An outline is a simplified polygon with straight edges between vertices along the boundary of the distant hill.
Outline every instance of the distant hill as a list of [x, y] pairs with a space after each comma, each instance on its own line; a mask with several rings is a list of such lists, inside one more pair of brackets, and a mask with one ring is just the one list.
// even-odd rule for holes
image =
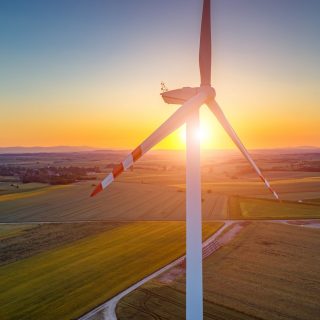
[[[62, 146], [42, 147], [38, 146], [28, 147], [14, 146], [16, 147], [0, 147], [0, 154], [10, 154], [33, 153], [53, 153], [88, 152], [129, 152], [132, 150], [101, 148], [97, 148], [86, 146]], [[259, 153], [272, 153], [282, 154], [305, 153], [320, 153], [320, 147], [308, 146], [300, 146], [296, 147], [280, 148], [258, 149], [251, 149], [250, 152]], [[205, 150], [205, 153], [216, 152], [238, 152], [238, 149], [228, 149], [226, 150], [222, 149], [220, 150], [215, 149], [211, 150]], [[182, 150], [153, 150], [152, 153], [161, 152], [174, 152], [185, 152]]]
[[308, 146], [299, 146], [295, 147], [280, 148], [266, 149], [257, 149], [251, 150], [256, 152], [271, 153], [285, 154], [304, 153], [320, 153], [320, 147]]
[[29, 147], [25, 147], [17, 146], [15, 147], [0, 147], [0, 154], [6, 154], [27, 153], [57, 153], [72, 152], [93, 151], [97, 150], [97, 148], [90, 147], [84, 146], [61, 146], [43, 147], [37, 146]]

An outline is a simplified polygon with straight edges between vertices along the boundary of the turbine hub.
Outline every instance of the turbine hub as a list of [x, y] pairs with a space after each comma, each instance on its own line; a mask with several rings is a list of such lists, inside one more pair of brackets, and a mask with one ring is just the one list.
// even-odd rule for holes
[[200, 86], [200, 88], [199, 88], [201, 92], [204, 92], [207, 96], [207, 101], [213, 101], [216, 96], [216, 92], [214, 88], [209, 85], [202, 85], [204, 86]]

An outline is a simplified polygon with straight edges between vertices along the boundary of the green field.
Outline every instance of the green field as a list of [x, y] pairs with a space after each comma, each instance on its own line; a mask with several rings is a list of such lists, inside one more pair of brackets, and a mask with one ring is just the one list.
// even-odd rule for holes
[[18, 225], [13, 224], [11, 225], [0, 225], [0, 240], [2, 239], [6, 239], [8, 238], [17, 236], [27, 230], [31, 228], [35, 227], [35, 225], [28, 224], [22, 225], [24, 224], [16, 224]]
[[[83, 239], [0, 267], [0, 281], [1, 285], [0, 300], [0, 320], [27, 319], [73, 319], [78, 317], [134, 283], [175, 259], [183, 254], [185, 250], [185, 222], [137, 222], [118, 226], [94, 236], [87, 237]], [[206, 223], [203, 227], [203, 234], [205, 239], [223, 225], [219, 223]]]
[[312, 199], [305, 199], [304, 202], [309, 203], [320, 205], [320, 198], [316, 198]]
[[[47, 187], [48, 187], [48, 184], [40, 183], [32, 182], [34, 183], [22, 183], [18, 181], [5, 181], [1, 180], [0, 185], [0, 195], [15, 194], [37, 190]], [[7, 179], [11, 177], [6, 177]]]
[[228, 204], [229, 206], [229, 215], [231, 219], [311, 219], [320, 218], [320, 206], [315, 204], [292, 202], [294, 201], [284, 201], [280, 202], [275, 200], [238, 197], [234, 196], [229, 198]]
[[[256, 177], [249, 179], [245, 178], [241, 179], [225, 179], [227, 178], [217, 179], [216, 177], [208, 175], [202, 175], [202, 189], [206, 190], [210, 189], [213, 193], [220, 193], [229, 195], [254, 196], [273, 197], [271, 193], [266, 188], [262, 181]], [[273, 187], [279, 194], [281, 198], [286, 199], [287, 196], [293, 193], [299, 194], [300, 193], [310, 192], [318, 193], [320, 186], [320, 179], [318, 176], [294, 178], [294, 173], [291, 172], [292, 178], [279, 179], [276, 174], [273, 180], [269, 180]], [[172, 184], [172, 186], [179, 188], [185, 188], [185, 183], [180, 184]]]

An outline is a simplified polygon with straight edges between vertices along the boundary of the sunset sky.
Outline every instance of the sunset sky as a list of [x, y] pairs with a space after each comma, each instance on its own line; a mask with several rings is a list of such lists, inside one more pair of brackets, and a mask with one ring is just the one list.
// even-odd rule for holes
[[[202, 1], [198, 0], [66, 0], [44, 1], [7, 0], [0, 2], [0, 146], [28, 146], [81, 145], [114, 148], [134, 148], [176, 110], [177, 106], [164, 104], [160, 96], [160, 82], [164, 81], [169, 89], [199, 85], [198, 56], [199, 37]], [[213, 63], [212, 70], [212, 81], [217, 93], [217, 100], [247, 148], [264, 148], [320, 145], [320, 2], [316, 0], [301, 1], [293, 0], [272, 0], [264, 1], [242, 0], [212, 0]], [[231, 148], [232, 144], [215, 119], [203, 105], [202, 122], [205, 133], [203, 146], [209, 148]], [[158, 148], [182, 148], [184, 144], [181, 129], [159, 144]]]

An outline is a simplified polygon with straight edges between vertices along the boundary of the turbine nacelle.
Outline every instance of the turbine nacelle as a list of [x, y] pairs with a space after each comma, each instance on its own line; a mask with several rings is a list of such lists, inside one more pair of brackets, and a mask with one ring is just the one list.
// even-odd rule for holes
[[209, 101], [214, 99], [216, 95], [214, 88], [210, 86], [202, 86], [200, 87], [184, 87], [180, 89], [177, 89], [163, 92], [161, 95], [164, 101], [165, 102], [169, 104], [176, 104], [180, 105], [201, 92], [201, 93], [205, 93], [207, 97], [208, 102]]

